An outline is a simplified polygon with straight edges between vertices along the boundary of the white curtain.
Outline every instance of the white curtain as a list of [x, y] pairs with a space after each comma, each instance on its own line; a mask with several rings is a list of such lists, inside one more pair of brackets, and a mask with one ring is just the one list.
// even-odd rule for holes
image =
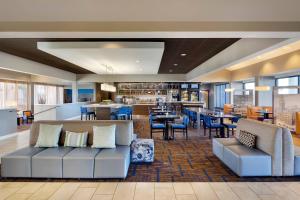
[[46, 85], [39, 85], [35, 84], [34, 87], [34, 104], [43, 104], [52, 105], [63, 104], [63, 87], [58, 86]]
[[28, 97], [27, 95], [28, 91], [28, 86], [26, 83], [6, 82], [1, 82], [0, 80], [0, 108], [17, 108], [17, 110], [27, 110], [28, 106]]

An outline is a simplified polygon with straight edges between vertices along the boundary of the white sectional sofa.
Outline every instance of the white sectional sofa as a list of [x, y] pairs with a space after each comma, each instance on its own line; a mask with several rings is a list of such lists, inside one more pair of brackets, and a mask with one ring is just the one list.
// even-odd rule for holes
[[[246, 119], [242, 119], [238, 122], [236, 134], [235, 138], [213, 138], [213, 153], [222, 161], [233, 171], [240, 176], [281, 176], [285, 175], [284, 171], [283, 158], [283, 129], [274, 125], [269, 124], [253, 120]], [[237, 139], [241, 130], [249, 132], [257, 136], [256, 147], [255, 149], [248, 148], [240, 143]], [[300, 156], [299, 158], [299, 165], [300, 163]], [[290, 168], [286, 166], [285, 168]]]

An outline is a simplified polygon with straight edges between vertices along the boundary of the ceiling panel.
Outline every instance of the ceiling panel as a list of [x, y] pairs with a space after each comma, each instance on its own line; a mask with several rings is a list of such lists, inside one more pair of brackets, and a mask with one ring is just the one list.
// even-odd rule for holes
[[[183, 74], [187, 73], [237, 41], [240, 39], [236, 38], [161, 38], [157, 38], [153, 39], [149, 38], [141, 39], [142, 38], [134, 39], [128, 39], [116, 38], [112, 39], [92, 38], [85, 39], [81, 38], [75, 39], [77, 38], [68, 39], [62, 38], [58, 39], [54, 38], [50, 39], [49, 38], [45, 39], [41, 38], [37, 39], [20, 38], [16, 39], [0, 39], [0, 50], [8, 53], [58, 68], [78, 74], [93, 73], [92, 71], [60, 58], [42, 51], [37, 48], [37, 42], [76, 42], [80, 41], [85, 42], [103, 42], [107, 41], [120, 42], [164, 42], [165, 47], [158, 72], [161, 74]], [[180, 56], [183, 52], [187, 56]]]

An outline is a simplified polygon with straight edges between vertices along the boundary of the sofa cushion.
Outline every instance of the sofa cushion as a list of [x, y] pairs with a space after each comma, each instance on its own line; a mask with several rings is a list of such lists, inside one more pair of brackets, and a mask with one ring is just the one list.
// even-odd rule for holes
[[46, 148], [26, 147], [21, 149], [20, 149], [8, 154], [1, 157], [1, 176], [4, 177], [31, 177], [31, 157], [40, 152], [44, 150]]
[[74, 149], [63, 157], [63, 178], [93, 178], [94, 172], [94, 160], [95, 156], [99, 153], [100, 149], [90, 148], [91, 147], [87, 147], [85, 148], [76, 148]]
[[240, 130], [239, 138], [238, 139], [240, 143], [248, 147], [249, 148], [255, 148], [256, 144], [256, 135], [253, 134], [243, 130]]
[[62, 172], [63, 174], [63, 164], [62, 160], [65, 155], [70, 152], [73, 148], [69, 147], [58, 147], [56, 148], [48, 148], [45, 150], [37, 154], [32, 157], [32, 177], [41, 178], [61, 178], [63, 177]]
[[225, 164], [237, 174], [240, 176], [271, 176], [272, 174], [272, 169], [271, 156], [259, 150], [255, 149], [251, 149], [243, 145], [232, 145], [230, 146], [225, 146], [224, 149], [223, 159]]
[[64, 146], [69, 147], [85, 147], [87, 146], [87, 142], [88, 134], [87, 132], [78, 133], [74, 132], [66, 131], [65, 141], [64, 142]]
[[235, 138], [213, 138], [212, 144], [214, 156], [215, 154], [219, 159], [223, 161], [223, 150], [224, 146], [233, 145], [235, 145], [240, 144], [238, 140]]
[[58, 147], [58, 143], [59, 141], [60, 135], [62, 128], [63, 125], [57, 125], [41, 124], [41, 126], [39, 128], [39, 135], [37, 141], [37, 142], [35, 145], [35, 147]]
[[126, 178], [128, 170], [130, 163], [130, 147], [126, 146], [118, 146], [114, 149], [104, 149], [100, 151], [95, 158], [95, 163], [94, 178]]
[[294, 146], [294, 170], [293, 175], [300, 175], [300, 147]]

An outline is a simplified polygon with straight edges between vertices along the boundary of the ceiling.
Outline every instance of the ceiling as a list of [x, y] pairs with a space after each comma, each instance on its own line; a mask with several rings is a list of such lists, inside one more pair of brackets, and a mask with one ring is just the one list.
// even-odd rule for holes
[[[109, 38], [101, 39], [90, 38], [88, 39], [77, 38], [67, 39], [61, 39], [50, 38], [45, 39], [19, 38], [18, 39], [13, 38], [9, 39], [0, 39], [0, 51], [8, 53], [35, 61], [61, 69], [78, 74], [82, 74], [95, 73], [95, 71], [89, 66], [84, 65], [74, 61], [73, 59], [60, 58], [50, 54], [40, 50], [36, 47], [38, 42], [116, 42], [136, 42], [143, 43], [164, 42], [164, 50], [158, 71], [159, 74], [185, 74], [192, 70], [209, 59], [234, 43], [240, 39], [236, 38], [161, 38], [149, 39], [151, 38], [141, 39], [124, 39], [120, 38], [108, 39]], [[184, 56], [180, 55], [182, 54], [187, 54]], [[77, 51], [77, 56], [79, 55]]]
[[157, 74], [159, 69], [164, 49], [164, 42], [38, 42], [38, 49], [39, 49], [81, 67], [97, 74]]

